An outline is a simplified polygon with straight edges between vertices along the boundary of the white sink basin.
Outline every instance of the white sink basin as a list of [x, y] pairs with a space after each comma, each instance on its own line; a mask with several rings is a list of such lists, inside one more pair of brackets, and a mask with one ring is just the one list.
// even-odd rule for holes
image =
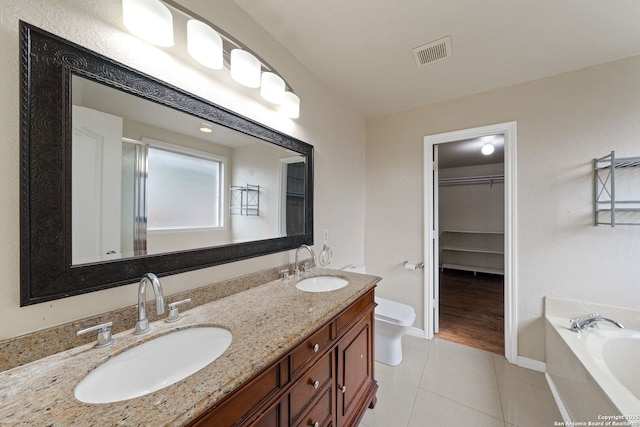
[[350, 282], [343, 278], [335, 276], [318, 276], [300, 280], [296, 285], [297, 289], [307, 292], [324, 292], [333, 291], [344, 287]]
[[228, 330], [214, 327], [196, 327], [173, 332], [151, 340], [124, 352], [114, 357], [92, 371], [76, 386], [74, 394], [79, 401], [87, 403], [107, 403], [127, 400], [153, 392], [175, 383], [195, 373], [219, 357], [229, 346], [232, 340], [232, 335]]

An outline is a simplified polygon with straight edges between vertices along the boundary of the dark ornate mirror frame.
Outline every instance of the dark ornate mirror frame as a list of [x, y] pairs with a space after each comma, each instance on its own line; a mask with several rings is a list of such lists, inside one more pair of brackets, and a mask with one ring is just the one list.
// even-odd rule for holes
[[[21, 175], [20, 180], [21, 306], [28, 305], [109, 288], [137, 281], [144, 273], [151, 272], [163, 276], [189, 271], [292, 249], [304, 244], [313, 244], [313, 146], [269, 128], [228, 110], [28, 24], [20, 21], [21, 74], [20, 111]], [[305, 234], [192, 250], [73, 266], [71, 259], [71, 81], [72, 73], [233, 129], [302, 154], [307, 157]]]

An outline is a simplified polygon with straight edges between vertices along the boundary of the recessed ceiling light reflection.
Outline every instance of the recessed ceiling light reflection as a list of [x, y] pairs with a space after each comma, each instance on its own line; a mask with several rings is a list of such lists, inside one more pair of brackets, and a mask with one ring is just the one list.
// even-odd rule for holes
[[495, 148], [494, 147], [492, 143], [486, 143], [482, 146], [481, 153], [485, 155], [491, 155], [494, 151]]

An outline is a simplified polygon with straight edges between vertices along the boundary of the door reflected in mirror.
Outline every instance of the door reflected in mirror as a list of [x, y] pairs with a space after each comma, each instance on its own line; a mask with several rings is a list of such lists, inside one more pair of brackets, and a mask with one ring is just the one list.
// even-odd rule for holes
[[[73, 74], [72, 81], [72, 264], [76, 265], [211, 247], [304, 234], [305, 219], [306, 157], [296, 152], [225, 127], [198, 118]], [[259, 207], [249, 210], [233, 210], [233, 188], [257, 187], [254, 199], [259, 201]]]

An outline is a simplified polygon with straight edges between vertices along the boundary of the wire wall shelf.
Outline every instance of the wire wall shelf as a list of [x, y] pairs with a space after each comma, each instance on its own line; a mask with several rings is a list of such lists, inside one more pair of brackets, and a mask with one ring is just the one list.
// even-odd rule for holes
[[594, 160], [594, 213], [595, 225], [608, 225], [612, 227], [626, 225], [640, 225], [640, 157], [615, 158], [615, 150], [608, 155]]
[[259, 216], [260, 200], [260, 186], [248, 184], [244, 186], [230, 186], [230, 215], [255, 216]]

